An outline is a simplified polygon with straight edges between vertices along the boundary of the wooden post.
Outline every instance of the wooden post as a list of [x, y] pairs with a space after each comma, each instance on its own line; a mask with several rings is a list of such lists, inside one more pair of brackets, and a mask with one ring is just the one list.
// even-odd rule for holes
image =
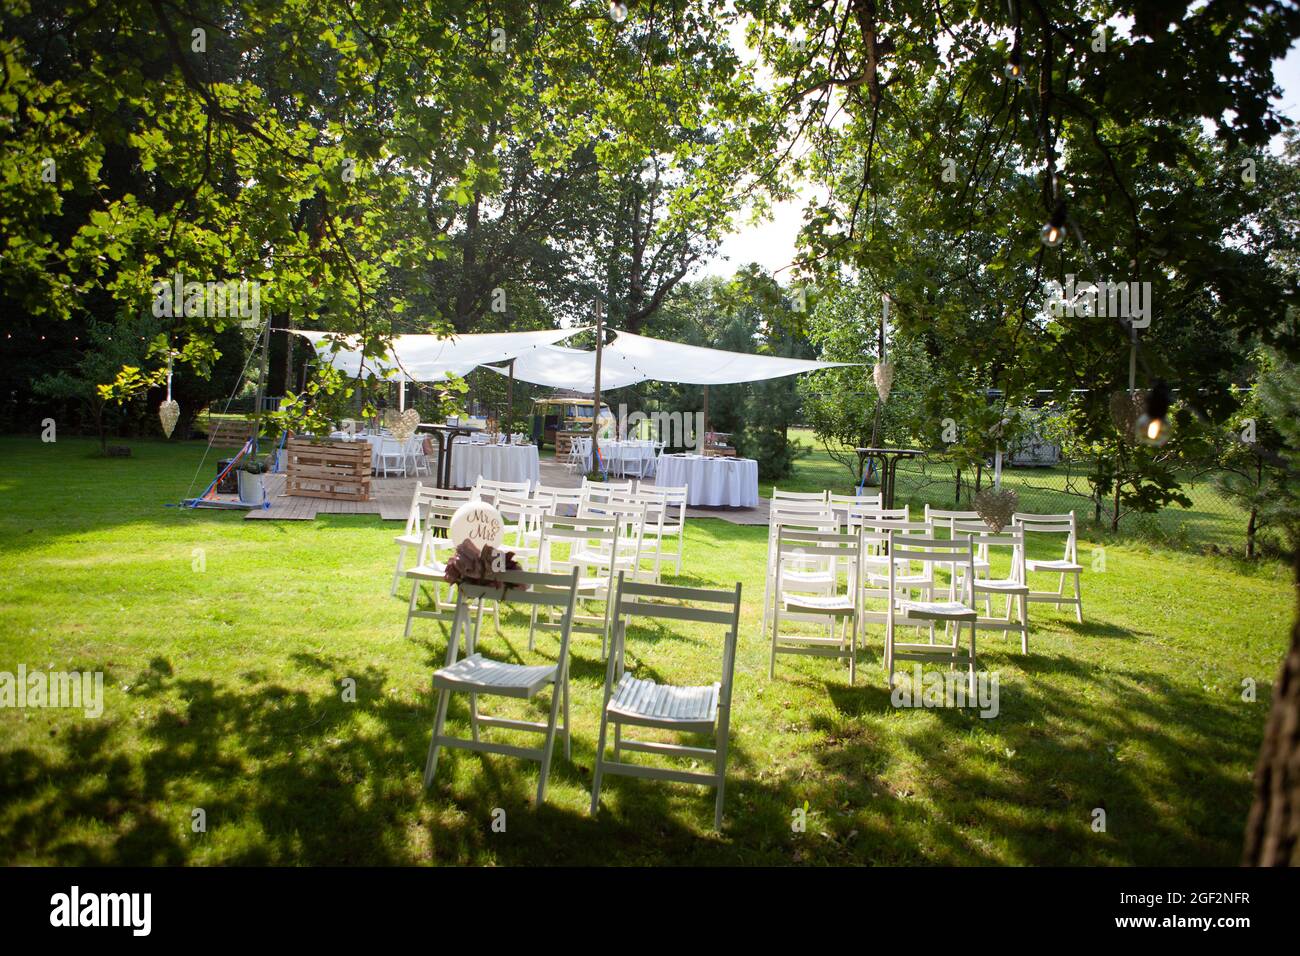
[[702, 431], [698, 441], [701, 455], [707, 454], [707, 441], [706, 436], [708, 432], [709, 387], [707, 384], [703, 386], [702, 419]]
[[261, 334], [262, 342], [262, 354], [259, 369], [258, 382], [255, 395], [255, 403], [253, 429], [253, 453], [256, 454], [258, 444], [257, 440], [260, 430], [260, 420], [268, 370], [270, 333], [271, 329], [271, 318], [269, 314]]
[[506, 432], [509, 441], [513, 434], [513, 390], [515, 365], [516, 359], [512, 359], [508, 362], [509, 373], [507, 389]]
[[602, 304], [597, 300], [596, 305], [596, 341], [594, 375], [592, 439], [591, 464], [590, 470], [594, 472], [598, 470], [599, 413], [601, 401], [601, 371], [603, 344], [603, 313]]

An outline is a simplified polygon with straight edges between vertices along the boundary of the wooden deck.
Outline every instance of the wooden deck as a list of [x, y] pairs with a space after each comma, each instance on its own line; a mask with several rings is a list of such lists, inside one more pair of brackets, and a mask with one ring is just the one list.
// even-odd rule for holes
[[[250, 509], [245, 520], [313, 520], [321, 514], [372, 514], [389, 521], [405, 521], [417, 481], [432, 485], [433, 478], [373, 478], [371, 482], [372, 495], [369, 501], [343, 501], [285, 495], [285, 474], [269, 474], [263, 477], [271, 507]], [[768, 499], [760, 498], [758, 507], [750, 509], [687, 508], [688, 518], [716, 518], [740, 525], [767, 525], [769, 515]], [[541, 483], [561, 487], [577, 487], [581, 485], [581, 476], [572, 474], [552, 459], [543, 458], [540, 463]], [[643, 483], [653, 486], [653, 479], [645, 479]]]

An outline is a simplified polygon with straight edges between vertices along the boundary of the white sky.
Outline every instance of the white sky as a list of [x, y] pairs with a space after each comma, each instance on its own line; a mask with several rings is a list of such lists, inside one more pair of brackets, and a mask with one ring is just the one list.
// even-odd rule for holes
[[[745, 263], [756, 262], [773, 273], [790, 265], [796, 253], [795, 240], [803, 222], [804, 203], [812, 190], [805, 186], [802, 201], [774, 204], [771, 218], [753, 225], [743, 224], [723, 241], [717, 255], [703, 263], [695, 271], [695, 276], [708, 275], [729, 276]], [[1274, 65], [1275, 79], [1283, 94], [1278, 101], [1282, 113], [1300, 123], [1300, 44], [1296, 44], [1284, 59]], [[784, 274], [777, 278], [787, 282], [790, 276]]]

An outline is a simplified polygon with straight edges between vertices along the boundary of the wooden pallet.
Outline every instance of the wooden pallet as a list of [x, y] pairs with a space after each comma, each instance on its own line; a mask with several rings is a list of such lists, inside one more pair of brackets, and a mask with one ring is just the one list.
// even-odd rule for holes
[[345, 501], [368, 501], [371, 497], [371, 448], [369, 442], [327, 442], [319, 443], [295, 438], [286, 443], [286, 495]]
[[241, 448], [253, 435], [253, 422], [219, 420], [208, 424], [209, 446], [216, 448]]

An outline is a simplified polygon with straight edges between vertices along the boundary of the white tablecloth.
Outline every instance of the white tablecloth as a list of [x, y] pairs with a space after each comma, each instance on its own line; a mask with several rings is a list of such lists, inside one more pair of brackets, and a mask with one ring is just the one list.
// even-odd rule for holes
[[654, 442], [635, 440], [618, 441], [601, 439], [599, 448], [606, 470], [613, 474], [621, 475], [626, 474], [637, 476], [644, 476], [652, 474], [654, 470]]
[[452, 450], [450, 484], [454, 487], [471, 488], [479, 477], [491, 480], [516, 482], [527, 480], [537, 484], [540, 479], [539, 459], [537, 446], [498, 445], [478, 444], [456, 442]]
[[690, 455], [664, 455], [660, 457], [655, 482], [658, 486], [688, 486], [687, 503], [692, 506], [720, 506], [754, 508], [758, 502], [758, 469], [756, 460], [743, 458], [709, 457]]

